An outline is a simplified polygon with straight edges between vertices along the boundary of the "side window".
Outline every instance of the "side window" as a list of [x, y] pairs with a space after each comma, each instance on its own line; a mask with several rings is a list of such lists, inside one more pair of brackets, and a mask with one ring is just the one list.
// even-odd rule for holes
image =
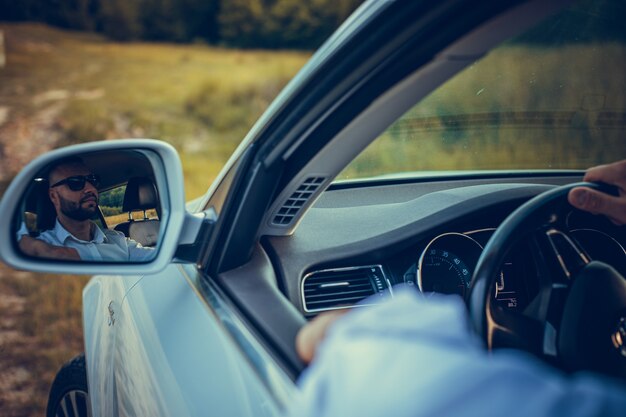
[[395, 175], [430, 175], [434, 172], [458, 172], [462, 171], [583, 169], [590, 166], [613, 161], [623, 156], [626, 127], [626, 75], [623, 70], [626, 60], [626, 26], [623, 21], [626, 11], [626, 2], [611, 0], [580, 0], [521, 35], [507, 41], [436, 89], [391, 126], [344, 170], [337, 179], [348, 179]]
[[126, 190], [126, 184], [101, 192], [100, 191], [99, 204], [106, 223], [106, 227], [112, 229], [119, 224], [127, 222], [131, 220], [135, 220], [158, 219], [157, 210], [153, 208], [144, 211], [140, 210], [135, 210], [129, 213], [124, 211], [123, 203]]
[[101, 210], [108, 228], [114, 228], [117, 224], [125, 222], [129, 219], [128, 214], [123, 212], [123, 203], [126, 186], [125, 184], [102, 192], [101, 191], [99, 197], [99, 206]]

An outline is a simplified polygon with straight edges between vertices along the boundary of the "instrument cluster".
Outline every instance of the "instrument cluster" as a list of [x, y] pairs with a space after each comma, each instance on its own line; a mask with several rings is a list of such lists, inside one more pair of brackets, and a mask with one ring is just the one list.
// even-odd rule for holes
[[[404, 273], [404, 283], [418, 286], [419, 290], [425, 293], [457, 294], [466, 299], [468, 295], [472, 277], [478, 261], [486, 244], [496, 228], [490, 228], [467, 232], [448, 232], [437, 235], [418, 251], [415, 257], [414, 273]], [[537, 259], [542, 256], [532, 241], [528, 239], [517, 244], [509, 253], [499, 273], [493, 293], [494, 298], [501, 307], [508, 310], [523, 310], [538, 292], [540, 286]], [[604, 262], [618, 269], [622, 274], [626, 274], [626, 252], [621, 243], [608, 233], [593, 228], [574, 226], [567, 232], [590, 259]]]

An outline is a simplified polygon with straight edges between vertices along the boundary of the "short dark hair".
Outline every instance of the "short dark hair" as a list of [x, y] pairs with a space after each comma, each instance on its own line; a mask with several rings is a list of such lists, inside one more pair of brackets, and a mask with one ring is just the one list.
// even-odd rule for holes
[[50, 183], [50, 178], [53, 172], [62, 166], [69, 165], [85, 165], [83, 159], [77, 156], [69, 156], [54, 162], [49, 168], [47, 172], [47, 179]]

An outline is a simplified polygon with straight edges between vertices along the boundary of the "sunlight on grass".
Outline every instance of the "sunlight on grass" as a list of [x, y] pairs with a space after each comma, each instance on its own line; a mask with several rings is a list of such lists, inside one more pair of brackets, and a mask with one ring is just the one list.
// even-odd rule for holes
[[423, 100], [390, 127], [340, 174], [340, 180], [399, 172], [414, 172], [436, 170], [547, 169], [584, 169], [590, 166], [614, 161], [624, 156], [624, 133], [626, 116], [626, 75], [622, 70], [626, 62], [626, 45], [609, 44], [577, 44], [553, 49], [506, 44], [467, 68]]
[[[0, 72], [0, 96], [6, 97], [14, 116], [35, 114], [53, 103], [62, 102], [63, 108], [53, 129], [61, 135], [58, 146], [104, 139], [128, 137], [148, 137], [163, 140], [176, 146], [184, 165], [187, 198], [194, 198], [204, 193], [219, 170], [256, 120], [288, 81], [309, 58], [309, 53], [286, 51], [244, 51], [203, 46], [147, 43], [110, 43], [97, 36], [64, 31], [31, 24], [2, 24], [9, 47], [8, 66]], [[59, 100], [50, 91], [60, 92], [66, 97]]]

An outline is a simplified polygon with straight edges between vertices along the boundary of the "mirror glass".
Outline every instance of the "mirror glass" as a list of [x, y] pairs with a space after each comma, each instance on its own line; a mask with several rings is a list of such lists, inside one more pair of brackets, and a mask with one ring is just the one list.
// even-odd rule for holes
[[28, 256], [68, 261], [142, 263], [154, 259], [158, 247], [163, 208], [152, 162], [156, 156], [153, 152], [136, 150], [116, 150], [78, 154], [53, 161], [34, 177], [22, 200], [14, 221], [16, 243], [22, 253]]

